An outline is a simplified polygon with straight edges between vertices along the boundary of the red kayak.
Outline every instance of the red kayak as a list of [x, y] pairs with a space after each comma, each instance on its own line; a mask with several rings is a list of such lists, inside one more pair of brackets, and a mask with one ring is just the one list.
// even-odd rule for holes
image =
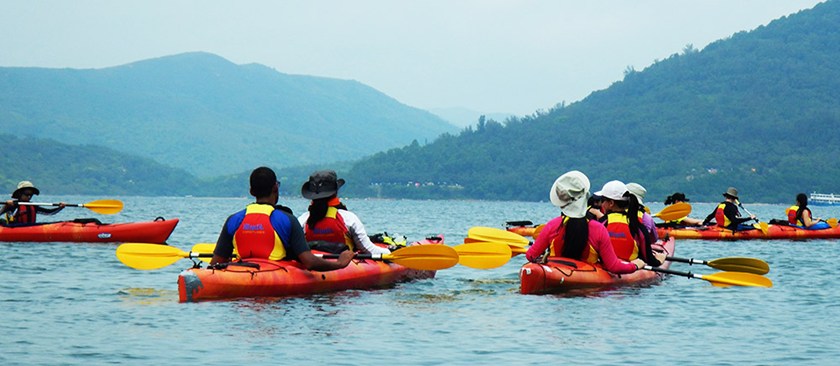
[[165, 243], [178, 223], [179, 219], [164, 219], [159, 217], [153, 221], [144, 222], [114, 223], [110, 224], [102, 223], [95, 219], [79, 219], [72, 221], [67, 221], [15, 226], [0, 226], [0, 241], [7, 242], [128, 242]]
[[[299, 261], [285, 260], [278, 261], [251, 258], [242, 263], [233, 262], [223, 269], [193, 268], [181, 272], [178, 278], [179, 302], [190, 302], [251, 297], [278, 297], [330, 292], [352, 289], [365, 289], [385, 287], [396, 283], [417, 279], [434, 278], [436, 271], [411, 269], [388, 261], [368, 259], [355, 259], [346, 267], [338, 270], [323, 272], [306, 270]], [[411, 245], [443, 245], [443, 236], [429, 238]]]
[[[562, 257], [550, 257], [547, 263], [541, 264], [528, 262], [520, 270], [520, 293], [525, 294], [540, 294], [564, 292], [575, 289], [590, 288], [609, 288], [627, 285], [633, 285], [646, 284], [659, 281], [663, 278], [663, 274], [646, 270], [641, 270], [628, 274], [613, 274], [603, 269], [600, 264], [593, 264]], [[675, 240], [671, 236], [666, 242], [660, 242], [669, 256], [674, 256]], [[667, 269], [671, 264], [667, 260], [660, 268]]]
[[676, 228], [667, 228], [661, 227], [657, 228], [657, 232], [660, 237], [669, 236], [682, 239], [723, 240], [785, 239], [789, 240], [812, 239], [827, 239], [840, 238], [840, 226], [818, 230], [810, 230], [788, 225], [782, 225], [768, 224], [766, 233], [759, 229], [739, 231], [734, 231], [716, 226], [712, 226]]

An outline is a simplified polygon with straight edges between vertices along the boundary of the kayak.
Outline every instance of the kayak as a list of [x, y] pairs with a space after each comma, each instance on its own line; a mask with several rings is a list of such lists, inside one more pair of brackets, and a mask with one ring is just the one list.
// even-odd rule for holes
[[159, 217], [152, 221], [121, 223], [102, 223], [96, 219], [77, 219], [73, 221], [68, 221], [28, 224], [19, 226], [0, 226], [0, 241], [5, 242], [128, 242], [165, 243], [178, 223], [179, 219], [164, 219]]
[[680, 239], [726, 240], [779, 239], [817, 239], [840, 238], [840, 226], [832, 228], [817, 230], [808, 230], [793, 226], [783, 225], [769, 224], [766, 235], [763, 231], [757, 229], [734, 232], [730, 230], [715, 226], [674, 228], [661, 227], [657, 228], [657, 232], [660, 237], [664, 237], [666, 235]]
[[[548, 262], [543, 264], [527, 263], [520, 268], [520, 294], [540, 294], [565, 292], [576, 289], [600, 289], [631, 285], [641, 285], [659, 282], [663, 277], [662, 273], [646, 270], [641, 270], [628, 274], [613, 274], [603, 269], [600, 264], [593, 264], [562, 257], [549, 257]], [[675, 239], [671, 237], [666, 241], [659, 241], [669, 256], [674, 256]], [[660, 268], [667, 269], [670, 265], [670, 261], [666, 261]]]
[[[434, 278], [436, 271], [411, 269], [389, 261], [368, 259], [355, 259], [345, 268], [325, 272], [311, 271], [304, 268], [300, 262], [293, 260], [283, 260], [279, 261], [252, 258], [242, 262], [232, 262], [224, 269], [192, 268], [182, 271], [178, 278], [179, 302], [187, 302], [256, 297], [281, 297], [340, 291], [351, 289], [366, 289], [387, 287], [396, 283], [419, 279]], [[410, 245], [443, 245], [443, 236], [434, 236]]]

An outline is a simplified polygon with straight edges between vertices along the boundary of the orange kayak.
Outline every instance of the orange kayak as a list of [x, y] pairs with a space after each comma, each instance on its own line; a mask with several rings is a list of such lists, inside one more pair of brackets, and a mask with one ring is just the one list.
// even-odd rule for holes
[[[663, 278], [663, 274], [646, 270], [640, 270], [633, 273], [620, 275], [611, 273], [603, 269], [600, 264], [593, 264], [562, 257], [550, 257], [547, 263], [541, 264], [528, 262], [520, 268], [520, 294], [540, 294], [565, 292], [574, 289], [597, 288], [609, 288], [628, 285], [636, 285], [657, 282]], [[669, 256], [673, 256], [675, 248], [675, 239], [671, 236], [668, 240], [660, 243], [665, 249]], [[671, 264], [667, 260], [660, 268], [667, 269]]]
[[93, 219], [80, 219], [73, 221], [66, 221], [17, 226], [0, 226], [0, 241], [7, 242], [128, 242], [165, 243], [179, 222], [177, 218], [167, 220], [159, 217], [153, 221], [105, 224]]
[[[178, 278], [179, 302], [191, 302], [252, 297], [276, 297], [302, 295], [358, 289], [382, 288], [401, 282], [417, 279], [434, 278], [436, 271], [410, 269], [388, 261], [368, 259], [355, 259], [346, 267], [338, 270], [323, 272], [306, 270], [298, 261], [290, 260], [275, 261], [264, 259], [249, 259], [242, 266], [232, 263], [223, 269], [192, 268], [181, 272]], [[431, 237], [411, 245], [443, 245], [443, 237]]]
[[768, 229], [766, 234], [758, 229], [733, 232], [733, 231], [715, 226], [703, 227], [669, 228], [657, 228], [657, 232], [660, 237], [665, 237], [666, 235], [680, 239], [726, 240], [781, 239], [817, 239], [840, 238], [840, 226], [833, 228], [818, 230], [808, 230], [792, 226], [768, 224]]

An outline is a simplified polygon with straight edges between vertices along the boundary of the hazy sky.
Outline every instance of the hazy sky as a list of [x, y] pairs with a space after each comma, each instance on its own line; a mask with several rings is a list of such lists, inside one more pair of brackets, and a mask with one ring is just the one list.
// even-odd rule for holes
[[204, 51], [217, 54], [237, 64], [261, 63], [281, 72], [358, 80], [410, 105], [424, 109], [462, 107], [486, 113], [500, 112], [524, 115], [549, 108], [561, 101], [571, 103], [622, 78], [628, 65], [640, 70], [692, 44], [699, 50], [714, 41], [816, 5], [818, 0], [536, 0], [437, 0], [415, 1], [384, 0], [218, 1], [210, 0], [76, 1], [0, 0], [0, 66], [31, 66], [57, 68], [100, 68], [191, 51]]

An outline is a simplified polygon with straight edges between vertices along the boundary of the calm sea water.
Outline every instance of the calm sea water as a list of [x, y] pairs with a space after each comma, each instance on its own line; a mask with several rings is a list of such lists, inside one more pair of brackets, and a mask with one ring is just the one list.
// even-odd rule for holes
[[[769, 261], [774, 288], [716, 288], [701, 280], [673, 276], [652, 287], [618, 289], [574, 297], [519, 295], [517, 272], [524, 259], [516, 257], [504, 267], [483, 271], [458, 266], [438, 272], [435, 279], [400, 284], [388, 289], [266, 300], [245, 300], [183, 304], [177, 303], [176, 275], [192, 263], [186, 260], [156, 271], [139, 271], [126, 267], [115, 258], [116, 244], [38, 243], [1, 243], [6, 265], [0, 267], [0, 312], [0, 364], [260, 364], [407, 364], [418, 365], [575, 363], [580, 364], [616, 364], [623, 362], [660, 365], [683, 364], [714, 365], [834, 365], [840, 358], [840, 335], [834, 332], [840, 311], [837, 256], [840, 248], [835, 240], [743, 242], [677, 241], [677, 255], [707, 260], [727, 256], [754, 256]], [[548, 203], [461, 201], [347, 200], [348, 206], [359, 214], [371, 233], [385, 231], [407, 235], [410, 240], [442, 232], [450, 244], [460, 243], [471, 226], [501, 227], [506, 220], [546, 221], [559, 212]], [[116, 197], [126, 202], [123, 213], [103, 217], [81, 208], [69, 208], [48, 220], [95, 216], [106, 222], [144, 221], [159, 216], [182, 219], [168, 243], [188, 251], [194, 243], [214, 241], [226, 216], [246, 205], [248, 199]], [[763, 220], [782, 217], [786, 205], [746, 205]], [[38, 201], [82, 203], [104, 197], [41, 197]], [[840, 217], [840, 208], [813, 207], [816, 216]], [[675, 263], [671, 268], [712, 274], [714, 269]], [[696, 202], [693, 217], [702, 218], [714, 205]], [[299, 214], [306, 208], [305, 200], [282, 198]], [[662, 203], [650, 203], [654, 213], [662, 209]]]

